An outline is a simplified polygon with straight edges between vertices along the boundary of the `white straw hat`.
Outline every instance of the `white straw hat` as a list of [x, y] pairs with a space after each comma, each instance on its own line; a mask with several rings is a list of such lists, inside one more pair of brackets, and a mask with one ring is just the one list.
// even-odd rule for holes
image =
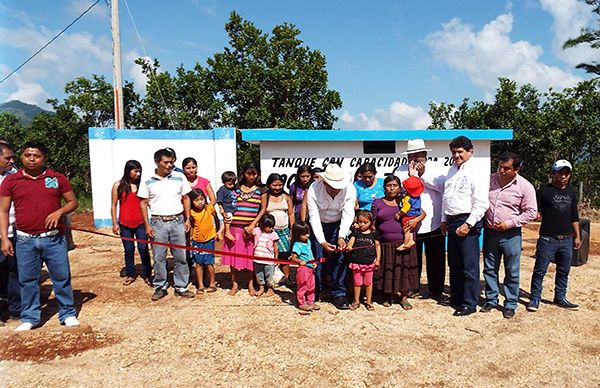
[[406, 151], [401, 153], [402, 154], [411, 154], [421, 152], [431, 151], [431, 149], [429, 149], [425, 148], [425, 145], [424, 140], [420, 139], [412, 139], [414, 140], [409, 140], [407, 143], [407, 147]]
[[338, 164], [332, 163], [328, 164], [324, 172], [317, 173], [328, 185], [335, 189], [339, 190], [343, 189], [347, 187], [349, 182], [349, 176]]

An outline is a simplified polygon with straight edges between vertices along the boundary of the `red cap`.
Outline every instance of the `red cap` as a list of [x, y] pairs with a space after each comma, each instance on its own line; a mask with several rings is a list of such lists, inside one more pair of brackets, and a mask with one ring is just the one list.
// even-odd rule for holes
[[420, 178], [419, 178], [415, 176], [411, 176], [403, 182], [402, 183], [403, 186], [406, 191], [409, 195], [413, 197], [417, 197], [421, 195], [424, 190], [424, 186], [423, 183]]

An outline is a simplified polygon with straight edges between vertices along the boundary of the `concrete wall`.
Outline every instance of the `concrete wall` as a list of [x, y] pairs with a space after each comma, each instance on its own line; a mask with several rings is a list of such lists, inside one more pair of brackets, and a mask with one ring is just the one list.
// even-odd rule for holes
[[142, 179], [148, 179], [154, 172], [155, 166], [153, 155], [156, 150], [167, 147], [173, 148], [177, 154], [176, 166], [181, 167], [181, 163], [185, 157], [194, 157], [198, 162], [198, 174], [210, 180], [215, 192], [221, 184], [220, 175], [227, 170], [236, 171], [236, 152], [235, 131], [231, 128], [208, 130], [117, 130], [112, 128], [90, 128], [88, 132], [89, 138], [90, 160], [94, 216], [94, 221], [97, 228], [111, 226], [110, 207], [110, 194], [113, 183], [122, 177], [124, 166], [127, 160], [134, 159], [140, 162], [143, 168]]
[[[292, 183], [298, 166], [305, 164], [322, 168], [332, 162], [339, 164], [352, 175], [360, 165], [367, 160], [376, 164], [378, 175], [382, 177], [393, 172], [396, 166], [407, 163], [406, 156], [401, 154], [406, 150], [406, 143], [408, 139], [421, 138], [426, 139], [426, 147], [433, 150], [428, 153], [429, 163], [436, 163], [447, 170], [452, 164], [448, 144], [455, 136], [464, 135], [470, 137], [474, 145], [474, 157], [482, 172], [490, 172], [490, 140], [512, 138], [512, 131], [477, 131], [455, 130], [444, 131], [416, 130], [394, 131], [390, 130], [370, 131], [347, 131], [343, 130], [323, 131], [294, 131], [296, 138], [292, 138], [285, 130], [277, 130], [278, 134], [268, 130], [243, 130], [242, 139], [260, 144], [262, 178], [264, 182], [269, 174], [275, 172], [286, 175], [286, 188]], [[395, 142], [395, 152], [386, 154], [364, 154], [363, 149], [363, 140], [390, 141]]]

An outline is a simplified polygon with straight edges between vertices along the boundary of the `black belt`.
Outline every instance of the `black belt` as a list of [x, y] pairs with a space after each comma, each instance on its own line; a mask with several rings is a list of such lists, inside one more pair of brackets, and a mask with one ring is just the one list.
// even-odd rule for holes
[[471, 214], [468, 213], [462, 213], [464, 214], [452, 215], [446, 215], [447, 220], [452, 220], [467, 217]]
[[547, 237], [552, 238], [558, 240], [563, 240], [568, 239], [573, 237], [573, 235], [569, 234], [571, 235], [564, 235], [546, 236]]

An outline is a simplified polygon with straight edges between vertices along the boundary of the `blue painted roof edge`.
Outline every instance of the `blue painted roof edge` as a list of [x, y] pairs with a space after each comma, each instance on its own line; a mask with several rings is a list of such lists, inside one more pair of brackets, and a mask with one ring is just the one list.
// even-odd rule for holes
[[462, 135], [466, 136], [472, 140], [513, 140], [513, 129], [466, 129], [444, 130], [320, 130], [266, 129], [245, 129], [240, 132], [242, 132], [242, 140], [250, 142], [271, 141], [363, 141], [367, 140], [376, 141], [385, 141], [408, 140], [418, 138], [425, 140], [451, 140], [456, 137]]
[[203, 139], [235, 139], [235, 128], [218, 128], [207, 130], [174, 130], [152, 129], [117, 130], [113, 128], [103, 128], [89, 127], [88, 134], [90, 140], [94, 139], [99, 140], [130, 139], [166, 139], [175, 140], [180, 139], [184, 140]]

